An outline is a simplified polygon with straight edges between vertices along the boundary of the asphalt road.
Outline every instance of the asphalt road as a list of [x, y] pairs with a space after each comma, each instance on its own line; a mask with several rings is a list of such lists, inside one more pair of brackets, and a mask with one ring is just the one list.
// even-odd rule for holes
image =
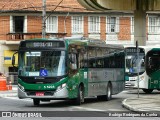
[[[72, 101], [55, 100], [48, 102], [40, 102], [42, 103], [38, 106], [34, 106], [31, 99], [19, 99], [15, 97], [0, 98], [0, 111], [5, 111], [10, 112], [17, 111], [24, 114], [24, 113], [28, 114], [26, 112], [36, 113], [40, 112], [42, 114], [42, 118], [29, 118], [30, 120], [35, 119], [43, 119], [47, 120], [45, 119], [51, 120], [49, 119], [59, 120], [63, 119], [68, 120], [72, 120], [74, 119], [79, 120], [83, 118], [83, 120], [85, 119], [89, 120], [90, 119], [95, 120], [99, 120], [106, 119], [104, 120], [111, 119], [125, 120], [132, 119], [140, 120], [147, 119], [152, 119], [154, 118], [149, 117], [150, 118], [136, 117], [135, 118], [129, 117], [112, 117], [110, 116], [108, 117], [109, 114], [114, 113], [123, 113], [127, 112], [133, 114], [137, 114], [133, 112], [128, 110], [121, 105], [122, 101], [126, 98], [133, 97], [137, 97], [137, 90], [126, 90], [118, 94], [113, 96], [112, 100], [108, 101], [97, 100], [96, 98], [89, 98], [85, 99], [85, 103], [80, 106], [75, 106]], [[23, 118], [18, 117], [17, 119], [16, 114], [13, 119], [18, 120]], [[140, 95], [146, 95], [141, 91], [140, 90]], [[153, 94], [159, 94], [160, 92], [155, 91]], [[12, 118], [4, 118], [3, 120], [7, 119], [11, 119]], [[43, 115], [47, 115], [48, 116], [47, 118]], [[26, 119], [28, 118], [24, 118], [22, 119]], [[155, 118], [154, 119], [158, 119], [159, 118]]]
[[85, 99], [85, 103], [84, 103], [80, 106], [75, 106], [73, 102], [74, 101], [68, 100], [53, 100], [49, 102], [41, 102], [39, 106], [34, 106], [32, 100], [33, 99], [19, 99], [15, 97], [0, 98], [0, 111], [23, 111], [21, 110], [26, 111], [128, 111], [127, 109], [123, 108], [121, 104], [122, 100], [128, 97], [130, 97], [134, 95], [127, 94], [127, 91], [123, 91], [122, 93], [113, 96], [112, 100], [108, 101], [99, 100], [96, 98], [89, 98]]

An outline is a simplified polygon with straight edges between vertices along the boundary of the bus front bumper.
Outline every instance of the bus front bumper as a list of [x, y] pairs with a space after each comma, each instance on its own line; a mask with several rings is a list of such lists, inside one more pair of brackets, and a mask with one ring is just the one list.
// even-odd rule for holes
[[26, 92], [22, 90], [18, 87], [18, 96], [20, 99], [29, 98], [45, 99], [67, 99], [68, 97], [68, 92], [67, 87], [65, 87], [55, 91], [53, 95], [44, 95], [40, 96], [32, 95], [28, 95], [27, 92]]
[[136, 88], [137, 86], [136, 81], [126, 81], [125, 83], [125, 87], [128, 88]]

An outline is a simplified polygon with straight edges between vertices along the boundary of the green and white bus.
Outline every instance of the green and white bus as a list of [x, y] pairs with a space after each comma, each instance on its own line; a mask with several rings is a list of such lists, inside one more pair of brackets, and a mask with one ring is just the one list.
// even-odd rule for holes
[[[127, 87], [138, 88], [138, 84], [139, 84], [139, 88], [143, 90], [146, 93], [150, 93], [155, 89], [159, 90], [160, 88], [160, 47], [154, 47], [144, 46], [140, 46], [138, 50], [139, 54], [139, 59], [137, 56], [137, 52], [136, 47], [126, 47], [125, 50], [125, 75], [126, 85]], [[139, 73], [139, 82], [138, 79], [138, 71]], [[139, 71], [138, 68], [138, 64], [139, 66]]]
[[[71, 99], [75, 100], [75, 103], [79, 105], [84, 102], [84, 98], [89, 97], [96, 96], [99, 98], [103, 98], [106, 100], [110, 100], [113, 95], [118, 93], [124, 90], [125, 86], [125, 81], [124, 77], [125, 69], [124, 58], [125, 60], [124, 51], [124, 47], [122, 46], [106, 45], [106, 43], [99, 40], [92, 40], [81, 38], [66, 38], [61, 40], [57, 39], [52, 40], [48, 39], [43, 39], [25, 40], [20, 42], [18, 53], [18, 89], [18, 96], [20, 99], [27, 98], [33, 98], [33, 105], [39, 105], [41, 101], [45, 101], [67, 99]], [[14, 66], [14, 60], [13, 63]]]

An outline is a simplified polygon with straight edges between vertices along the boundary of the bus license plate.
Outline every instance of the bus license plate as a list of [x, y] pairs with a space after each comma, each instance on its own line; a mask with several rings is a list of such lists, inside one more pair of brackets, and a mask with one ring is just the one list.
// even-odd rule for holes
[[44, 92], [36, 92], [36, 96], [44, 96]]

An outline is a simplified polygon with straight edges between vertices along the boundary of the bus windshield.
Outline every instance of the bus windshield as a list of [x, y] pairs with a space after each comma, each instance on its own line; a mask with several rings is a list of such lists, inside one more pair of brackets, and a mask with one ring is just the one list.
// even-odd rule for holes
[[149, 51], [146, 58], [147, 58], [147, 67], [146, 71], [148, 75], [149, 75], [157, 71], [158, 70], [160, 70], [160, 64], [159, 66], [160, 60], [160, 52], [158, 51]]
[[19, 76], [36, 76], [51, 77], [62, 76], [66, 74], [66, 66], [65, 51], [20, 51], [19, 54]]
[[[125, 61], [126, 65], [126, 69], [125, 72], [131, 74], [132, 74], [140, 72], [140, 73], [145, 71], [144, 58], [144, 54], [140, 53], [139, 56], [139, 58], [137, 58], [136, 52], [135, 54], [130, 54], [126, 55], [126, 63]], [[138, 72], [138, 65], [137, 67], [138, 63], [140, 68]]]

